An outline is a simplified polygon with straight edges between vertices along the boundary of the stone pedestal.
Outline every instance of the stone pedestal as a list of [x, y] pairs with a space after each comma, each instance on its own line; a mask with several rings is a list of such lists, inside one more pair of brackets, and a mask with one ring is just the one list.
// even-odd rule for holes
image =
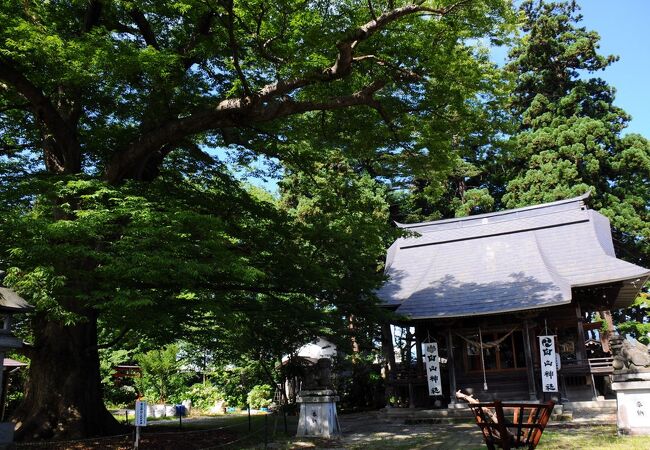
[[6, 450], [15, 449], [16, 447], [13, 442], [14, 432], [14, 428], [15, 424], [8, 422], [0, 422], [0, 450]]
[[616, 392], [617, 400], [617, 426], [619, 434], [644, 435], [650, 435], [650, 372], [628, 373], [615, 374], [613, 377], [612, 389]]
[[300, 411], [297, 436], [302, 437], [308, 436], [329, 438], [341, 434], [337, 415], [336, 402], [340, 399], [332, 389], [314, 389], [312, 390], [301, 390], [296, 401], [300, 404]]

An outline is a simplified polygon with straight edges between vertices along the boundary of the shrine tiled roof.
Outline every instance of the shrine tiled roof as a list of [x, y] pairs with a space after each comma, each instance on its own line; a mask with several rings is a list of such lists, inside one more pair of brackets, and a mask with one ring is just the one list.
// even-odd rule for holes
[[388, 250], [385, 272], [389, 279], [377, 293], [386, 305], [396, 307], [396, 312], [411, 318], [436, 318], [491, 314], [542, 308], [571, 303], [574, 288], [616, 283], [620, 285], [615, 306], [626, 306], [631, 302], [650, 275], [649, 270], [616, 258], [608, 218], [586, 207], [586, 195], [577, 198], [496, 213], [453, 219], [399, 226], [411, 232], [410, 236], [398, 239]]

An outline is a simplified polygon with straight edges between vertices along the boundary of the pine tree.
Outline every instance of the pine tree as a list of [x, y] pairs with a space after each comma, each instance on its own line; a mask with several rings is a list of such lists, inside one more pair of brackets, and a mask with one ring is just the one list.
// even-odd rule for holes
[[[598, 53], [599, 35], [579, 25], [582, 19], [577, 2], [555, 3], [529, 0], [520, 5], [523, 18], [523, 35], [511, 51], [507, 69], [515, 75], [516, 83], [510, 104], [511, 111], [519, 129], [512, 139], [510, 149], [500, 155], [500, 164], [505, 167], [506, 191], [501, 200], [505, 207], [511, 208], [572, 197], [591, 191], [591, 204], [610, 219], [619, 256], [646, 267], [650, 264], [649, 223], [650, 179], [650, 143], [644, 137], [634, 134], [622, 134], [630, 119], [628, 114], [614, 104], [615, 89], [593, 74], [605, 69], [618, 59], [614, 56], [603, 56]], [[617, 316], [623, 329], [639, 336], [644, 334], [642, 322], [647, 322], [647, 311], [639, 305]]]

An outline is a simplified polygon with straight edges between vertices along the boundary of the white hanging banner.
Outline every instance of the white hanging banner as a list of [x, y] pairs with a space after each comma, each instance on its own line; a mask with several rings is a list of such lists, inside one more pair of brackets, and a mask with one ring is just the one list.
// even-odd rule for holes
[[429, 395], [432, 396], [441, 396], [442, 394], [440, 370], [440, 360], [438, 352], [438, 346], [436, 342], [432, 342], [428, 343], [423, 343], [424, 357]]
[[541, 367], [542, 383], [542, 388], [543, 392], [558, 392], [558, 384], [557, 377], [558, 363], [556, 357], [554, 336], [538, 336], [539, 342]]

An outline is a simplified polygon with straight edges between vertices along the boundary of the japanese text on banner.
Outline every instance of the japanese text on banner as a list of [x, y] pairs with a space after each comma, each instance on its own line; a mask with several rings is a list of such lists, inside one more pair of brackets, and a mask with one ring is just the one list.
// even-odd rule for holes
[[436, 342], [432, 342], [423, 344], [426, 373], [427, 378], [429, 395], [432, 396], [442, 396], [440, 368], [440, 360], [438, 352], [438, 346]]
[[557, 369], [557, 365], [554, 336], [538, 336], [539, 341], [542, 384], [542, 388], [543, 392], [558, 392]]

